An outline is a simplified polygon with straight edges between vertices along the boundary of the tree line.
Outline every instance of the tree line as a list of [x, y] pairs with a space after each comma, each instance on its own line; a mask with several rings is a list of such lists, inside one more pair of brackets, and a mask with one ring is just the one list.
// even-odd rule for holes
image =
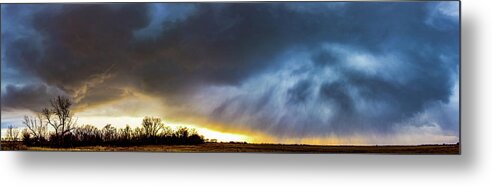
[[142, 122], [141, 126], [132, 128], [128, 125], [123, 128], [117, 128], [109, 124], [100, 129], [92, 125], [87, 125], [77, 126], [75, 118], [71, 109], [72, 103], [69, 98], [63, 96], [59, 96], [50, 101], [50, 108], [45, 108], [34, 116], [25, 116], [23, 123], [25, 127], [21, 134], [23, 143], [28, 146], [72, 147], [101, 145], [106, 146], [123, 146], [146, 145], [154, 145], [158, 144], [165, 145], [184, 145], [201, 144], [205, 142], [204, 136], [198, 134], [195, 129], [184, 127], [180, 127], [175, 130], [164, 124], [160, 117], [145, 117]]

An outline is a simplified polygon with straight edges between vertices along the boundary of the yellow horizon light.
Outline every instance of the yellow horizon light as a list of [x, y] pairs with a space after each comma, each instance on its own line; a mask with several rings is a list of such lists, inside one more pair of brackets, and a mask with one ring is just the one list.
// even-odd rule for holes
[[[203, 135], [207, 139], [215, 139], [219, 142], [228, 142], [232, 141], [237, 142], [252, 142], [252, 137], [246, 135], [234, 133], [223, 132], [195, 125], [178, 123], [168, 121], [164, 121], [165, 126], [171, 127], [172, 129], [176, 129], [182, 127], [195, 128], [199, 135]], [[82, 117], [78, 118], [79, 125], [83, 125], [88, 124], [93, 125], [97, 127], [102, 127], [108, 124], [110, 124], [118, 128], [122, 128], [128, 125], [132, 127], [136, 127], [140, 125], [144, 117], [137, 117], [123, 116], [115, 117], [91, 116]]]

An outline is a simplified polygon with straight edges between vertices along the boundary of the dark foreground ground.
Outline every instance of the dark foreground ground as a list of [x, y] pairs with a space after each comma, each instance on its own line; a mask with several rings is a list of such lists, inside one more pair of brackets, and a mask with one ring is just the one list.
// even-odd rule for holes
[[92, 146], [72, 148], [59, 148], [37, 147], [27, 147], [18, 142], [2, 142], [1, 150], [16, 150], [39, 151], [104, 151], [143, 152], [147, 151], [154, 152], [244, 152], [267, 153], [372, 153], [395, 154], [459, 154], [459, 145], [455, 144], [449, 145], [430, 145], [408, 146], [332, 146], [310, 145], [292, 145], [270, 144], [253, 144], [231, 143], [207, 143], [200, 145], [174, 145], [170, 146], [164, 145], [150, 145], [142, 146], [120, 147], [98, 146]]

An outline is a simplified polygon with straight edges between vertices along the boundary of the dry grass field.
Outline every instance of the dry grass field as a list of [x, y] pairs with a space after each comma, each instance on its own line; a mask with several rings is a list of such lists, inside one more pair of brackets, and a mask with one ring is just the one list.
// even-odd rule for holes
[[27, 147], [18, 142], [2, 142], [2, 150], [16, 150], [39, 151], [109, 151], [132, 152], [208, 152], [237, 152], [260, 153], [369, 153], [392, 154], [460, 154], [459, 145], [455, 144], [451, 145], [431, 145], [409, 146], [332, 146], [310, 145], [293, 145], [271, 144], [254, 144], [232, 143], [207, 143], [199, 145], [152, 145], [138, 146], [122, 147], [100, 146], [92, 146], [72, 148], [59, 148], [37, 147]]

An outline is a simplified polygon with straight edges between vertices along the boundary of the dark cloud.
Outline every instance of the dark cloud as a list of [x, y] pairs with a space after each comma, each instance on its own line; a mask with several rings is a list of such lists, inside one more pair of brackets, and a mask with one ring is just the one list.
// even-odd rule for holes
[[347, 88], [348, 84], [347, 85], [341, 82], [337, 82], [333, 83], [326, 83], [320, 86], [320, 97], [324, 100], [326, 100], [334, 103], [338, 109], [340, 113], [352, 113], [354, 108], [353, 109], [354, 101], [350, 96], [350, 90]]
[[42, 110], [49, 102], [54, 96], [59, 95], [63, 95], [63, 92], [55, 88], [40, 84], [28, 84], [30, 85], [20, 86], [7, 85], [2, 96], [1, 102], [2, 110], [8, 111], [12, 109], [21, 109], [30, 110], [38, 112]]
[[[177, 14], [173, 9], [174, 4], [155, 9], [156, 4], [136, 4], [58, 5], [17, 16], [31, 17], [24, 25], [37, 33], [6, 41], [2, 40], [2, 62], [5, 57], [2, 67], [16, 71], [55, 87], [73, 96], [80, 105], [90, 106], [108, 101], [122, 99], [130, 90], [164, 99], [169, 104], [183, 104], [204, 107], [190, 101], [192, 97], [211, 87], [227, 87], [244, 93], [221, 92], [213, 97], [223, 98], [201, 111], [201, 115], [222, 123], [241, 123], [254, 130], [263, 130], [275, 135], [293, 135], [298, 136], [365, 132], [391, 133], [398, 124], [424, 111], [434, 104], [448, 104], [457, 76], [458, 44], [459, 34], [458, 23], [448, 15], [433, 11], [439, 3], [429, 2], [371, 3], [356, 2], [352, 3], [273, 3], [189, 4], [193, 8], [186, 8], [186, 15], [173, 15], [168, 19], [155, 19], [161, 15], [156, 10]], [[2, 93], [2, 101], [9, 100], [5, 107], [15, 108], [16, 96], [37, 96], [21, 92], [40, 91], [26, 88], [16, 91], [11, 87]], [[456, 122], [445, 122], [442, 128], [458, 130]], [[295, 58], [301, 55], [308, 56], [292, 63], [290, 57]], [[2, 37], [10, 36], [11, 32], [2, 30]], [[22, 9], [23, 5], [12, 5], [12, 8]]]
[[[169, 22], [163, 25], [165, 27], [161, 37], [151, 42], [144, 41], [136, 43], [142, 46], [139, 57], [149, 62], [136, 70], [136, 76], [142, 77], [142, 89], [161, 89], [167, 92], [171, 89], [178, 90], [180, 85], [185, 86], [196, 83], [204, 83], [235, 85], [254, 74], [260, 73], [262, 69], [274, 65], [274, 57], [297, 42], [305, 42], [303, 38], [307, 37], [309, 33], [302, 32], [303, 21], [310, 20], [283, 7], [269, 4], [234, 4], [222, 5], [200, 4], [192, 14], [183, 22]], [[155, 78], [165, 80], [161, 83], [152, 82]], [[303, 26], [314, 27], [314, 24]], [[289, 16], [293, 19], [285, 19]], [[177, 81], [182, 82], [176, 85]]]
[[[110, 76], [120, 70], [125, 71], [129, 70], [130, 61], [127, 54], [132, 48], [130, 42], [134, 30], [147, 25], [146, 5], [65, 5], [58, 8], [47, 8], [43, 11], [37, 11], [32, 13], [28, 23], [38, 34], [11, 41], [5, 50], [5, 58], [6, 68], [12, 68], [26, 76], [31, 76], [57, 87], [78, 99], [97, 102], [101, 93], [96, 90], [105, 87]], [[32, 44], [41, 36], [41, 47]], [[107, 97], [113, 97], [114, 91], [106, 91]], [[94, 100], [90, 98], [94, 92], [98, 92]], [[23, 5], [11, 5], [15, 7]], [[50, 5], [40, 5], [45, 7]]]
[[301, 104], [305, 102], [311, 95], [312, 90], [312, 83], [308, 80], [304, 80], [296, 83], [296, 85], [288, 90], [287, 92], [289, 99], [288, 97], [288, 102], [294, 104]]
[[322, 67], [328, 65], [333, 64], [339, 61], [339, 59], [333, 53], [325, 51], [320, 51], [313, 54], [311, 60], [313, 63]]
[[44, 12], [34, 15], [36, 17], [33, 22], [34, 27], [40, 32], [44, 39], [43, 46], [43, 55], [36, 66], [37, 71], [37, 75], [43, 77], [44, 80], [52, 84], [62, 87], [74, 88], [82, 86], [86, 81], [93, 77], [103, 73], [115, 66], [126, 69], [128, 64], [127, 53], [132, 48], [130, 44], [132, 37], [133, 30], [143, 27], [147, 24], [146, 19], [145, 5], [128, 5], [115, 8], [111, 5], [68, 5], [60, 12]]

